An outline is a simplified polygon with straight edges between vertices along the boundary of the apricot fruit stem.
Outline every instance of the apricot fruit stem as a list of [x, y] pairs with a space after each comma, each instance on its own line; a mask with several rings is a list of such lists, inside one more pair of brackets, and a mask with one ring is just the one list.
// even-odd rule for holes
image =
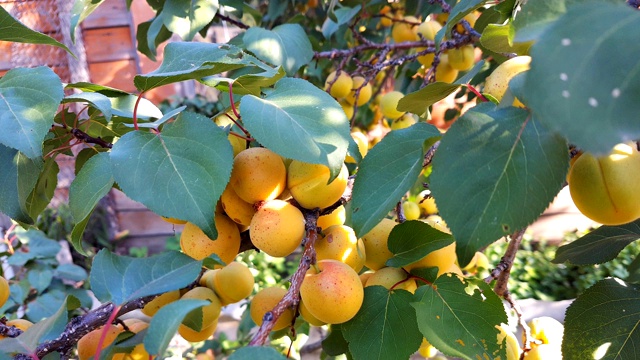
[[469, 84], [468, 84], [465, 86], [469, 89], [468, 90], [475, 94], [480, 101], [481, 102], [488, 102], [489, 100], [483, 95], [473, 86]]
[[[100, 355], [103, 347], [104, 342], [109, 331], [109, 327], [108, 326], [104, 326], [97, 346], [97, 350], [95, 356], [94, 355], [94, 360], [98, 360], [100, 359]], [[106, 323], [107, 324], [112, 324], [115, 320], [119, 312], [121, 307], [119, 306], [115, 306], [117, 307], [114, 307]]]
[[135, 130], [139, 130], [137, 118], [137, 112], [140, 101], [142, 97], [145, 92], [143, 90], [138, 96], [137, 98], [134, 106], [132, 118], [134, 127]]

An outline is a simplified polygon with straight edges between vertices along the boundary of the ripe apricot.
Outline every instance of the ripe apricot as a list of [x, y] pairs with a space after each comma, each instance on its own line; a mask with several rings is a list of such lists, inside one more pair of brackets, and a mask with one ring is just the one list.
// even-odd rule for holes
[[[436, 21], [432, 20], [428, 20], [419, 25], [416, 32], [420, 35], [426, 40], [434, 41], [435, 37], [437, 33], [442, 27], [442, 25]], [[424, 55], [417, 57], [418, 62], [426, 67], [430, 67], [435, 57], [435, 53], [429, 53]], [[417, 48], [416, 51], [418, 52], [426, 50], [426, 48]]]
[[[97, 351], [99, 341], [104, 328], [105, 327], [100, 327], [88, 333], [79, 339], [77, 345], [77, 352], [79, 360], [88, 360], [94, 357]], [[106, 336], [103, 342], [101, 350], [105, 348], [114, 342], [118, 334], [120, 334], [123, 330], [122, 328], [114, 325], [108, 325], [106, 332]]]
[[[118, 353], [113, 356], [112, 360], [150, 360], [150, 354], [146, 350], [143, 343], [140, 343], [127, 353]], [[134, 322], [127, 322], [125, 319], [125, 323], [130, 331], [134, 333], [137, 333], [149, 327], [149, 323], [136, 319], [127, 319], [130, 320], [139, 320]], [[155, 356], [151, 357], [155, 359]]]
[[10, 290], [8, 282], [4, 277], [0, 276], [0, 307], [4, 306], [4, 305], [7, 301], [9, 298], [10, 294]]
[[607, 225], [618, 225], [628, 223], [640, 217], [640, 182], [638, 178], [640, 174], [640, 154], [633, 145], [625, 144], [617, 144], [609, 155], [597, 157], [589, 153], [584, 153], [578, 158], [570, 169], [568, 177], [569, 190], [572, 198], [577, 207], [584, 215], [597, 222]]
[[256, 213], [253, 218], [250, 225], [250, 237], [252, 242], [257, 248], [271, 256], [278, 257], [283, 257], [292, 253], [300, 244], [305, 234], [305, 220], [302, 212], [294, 206], [287, 202], [280, 200], [272, 200], [264, 203]]
[[471, 273], [477, 273], [481, 269], [485, 269], [485, 270], [490, 268], [490, 263], [488, 257], [484, 253], [480, 252], [476, 252], [474, 256], [470, 262], [461, 270]]
[[430, 190], [424, 190], [418, 194], [417, 199], [417, 205], [421, 208], [422, 212], [428, 215], [437, 214], [438, 210], [434, 198], [430, 196]]
[[214, 322], [203, 328], [199, 332], [181, 323], [178, 329], [178, 334], [182, 336], [186, 340], [190, 342], [197, 342], [204, 341], [210, 338], [214, 333], [217, 327], [218, 321], [217, 318]]
[[448, 52], [448, 56], [449, 64], [452, 68], [457, 70], [464, 71], [471, 69], [473, 67], [475, 58], [475, 54], [473, 45], [465, 45], [459, 48], [450, 49]]
[[[344, 97], [348, 96], [353, 87], [353, 81], [350, 75], [345, 71], [341, 71], [337, 79], [333, 83], [329, 92], [334, 98], [339, 99], [346, 98]], [[329, 88], [329, 84], [336, 78], [336, 71], [332, 71], [328, 76], [325, 82], [325, 91]]]
[[[251, 302], [250, 313], [251, 318], [258, 326], [262, 325], [264, 316], [266, 313], [271, 311], [286, 294], [287, 290], [277, 287], [269, 287], [261, 290], [254, 296]], [[295, 315], [294, 309], [287, 308], [274, 324], [273, 331], [281, 330], [291, 325]]]
[[530, 326], [531, 335], [534, 339], [539, 340], [543, 344], [550, 344], [558, 346], [561, 346], [562, 339], [564, 334], [564, 325], [557, 320], [548, 316], [543, 316], [532, 319], [528, 323], [529, 328]]
[[173, 290], [175, 291], [170, 291], [162, 294], [155, 298], [144, 306], [141, 310], [144, 314], [151, 317], [155, 315], [159, 309], [168, 304], [178, 300], [180, 297], [180, 290]]
[[287, 186], [293, 197], [302, 207], [309, 209], [319, 208], [322, 209], [334, 204], [341, 198], [347, 186], [348, 178], [348, 170], [344, 163], [337, 178], [328, 184], [330, 177], [330, 171], [328, 167], [320, 164], [312, 164], [294, 160], [290, 164], [287, 176]]
[[420, 355], [428, 359], [432, 358], [432, 357], [436, 356], [438, 350], [425, 339], [427, 338], [423, 338], [423, 340], [418, 351]]
[[345, 100], [344, 99], [340, 99], [342, 100], [339, 100], [339, 104], [340, 104], [347, 118], [347, 119], [351, 119], [353, 117], [354, 113], [354, 106]]
[[334, 225], [343, 225], [346, 219], [346, 211], [343, 205], [341, 205], [330, 213], [319, 217], [317, 222], [317, 226], [322, 229], [326, 229]]
[[371, 276], [376, 272], [369, 270], [359, 275], [359, 277], [361, 281], [363, 287], [365, 287], [366, 283]]
[[186, 224], [187, 221], [182, 220], [175, 218], [170, 217], [166, 217], [162, 216], [161, 218], [165, 221], [172, 224], [177, 225], [181, 225]]
[[[368, 151], [368, 146], [369, 146], [367, 137], [361, 132], [357, 131], [353, 131], [355, 132], [351, 132], [351, 136], [357, 144], [359, 152], [363, 159], [366, 155]], [[351, 156], [347, 155], [345, 159], [346, 164], [347, 163], [355, 163], [355, 159]]]
[[339, 324], [347, 321], [354, 317], [361, 307], [364, 297], [364, 291], [358, 274], [349, 266], [336, 260], [320, 260], [312, 267], [306, 273], [300, 289], [300, 295], [310, 313], [319, 320], [331, 324]]
[[513, 333], [507, 328], [505, 324], [501, 324], [498, 328], [499, 332], [497, 339], [498, 343], [502, 343], [504, 341], [506, 348], [506, 360], [516, 360], [520, 359], [520, 355], [521, 351], [520, 346], [517, 339]]
[[455, 263], [457, 257], [456, 254], [456, 246], [454, 242], [444, 247], [436, 250], [428, 254], [423, 258], [415, 262], [404, 267], [408, 271], [417, 268], [438, 267], [438, 272], [437, 277], [449, 271]]
[[255, 212], [254, 205], [245, 201], [237, 195], [232, 186], [228, 185], [222, 193], [220, 200], [225, 213], [236, 223], [247, 226], [250, 225], [251, 220]]
[[223, 262], [230, 263], [235, 258], [239, 251], [241, 242], [239, 230], [235, 223], [224, 214], [217, 213], [215, 218], [216, 228], [218, 232], [218, 239], [212, 240], [207, 237], [202, 230], [195, 225], [191, 223], [186, 224], [180, 237], [180, 245], [183, 252], [189, 256], [197, 260], [201, 260], [213, 254], [217, 254]]
[[417, 30], [417, 25], [420, 21], [418, 19], [412, 16], [405, 16], [403, 21], [399, 21], [394, 23], [391, 33], [392, 39], [397, 43], [409, 41], [418, 41]]
[[366, 80], [363, 76], [353, 76], [353, 86], [351, 90], [345, 98], [346, 101], [352, 105], [357, 106], [361, 106], [367, 103], [371, 99], [372, 93], [372, 87], [370, 83], [368, 83], [361, 88], [359, 94], [358, 98], [356, 103], [355, 94], [356, 90], [362, 86]]
[[391, 258], [394, 255], [389, 251], [387, 243], [390, 232], [397, 223], [390, 219], [385, 218], [370, 231], [362, 237], [365, 247], [365, 251], [366, 257], [365, 264], [369, 269], [376, 270], [384, 267], [387, 260]]
[[429, 215], [425, 220], [424, 218], [424, 222], [428, 224], [432, 227], [442, 232], [446, 233], [451, 234], [451, 232], [446, 223], [439, 215]]
[[365, 287], [377, 285], [385, 287], [387, 289], [391, 289], [395, 284], [394, 290], [402, 289], [413, 293], [417, 290], [417, 285], [414, 279], [408, 279], [408, 274], [404, 270], [391, 267], [386, 267], [378, 270], [370, 276], [366, 283]]
[[304, 304], [305, 303], [301, 300], [299, 304], [299, 309], [300, 314], [303, 318], [306, 321], [310, 324], [314, 326], [322, 326], [326, 324], [326, 323], [321, 321], [311, 314]]
[[417, 123], [417, 121], [413, 114], [405, 113], [400, 117], [392, 121], [391, 126], [391, 130], [397, 130], [407, 128], [416, 123]]
[[181, 299], [191, 299], [206, 300], [210, 301], [210, 304], [206, 305], [201, 308], [202, 314], [202, 321], [203, 327], [208, 326], [207, 324], [211, 324], [219, 318], [222, 307], [222, 304], [220, 300], [213, 290], [207, 287], [199, 286], [188, 291], [183, 295], [182, 295]]
[[252, 204], [261, 201], [266, 201], [274, 199], [283, 191], [286, 185], [286, 169], [282, 159], [279, 155], [265, 148], [256, 147], [247, 149], [239, 153], [234, 159], [234, 163], [229, 183], [233, 188], [238, 196], [246, 202]]
[[383, 95], [380, 99], [380, 109], [384, 116], [389, 119], [396, 119], [402, 116], [405, 113], [397, 110], [397, 106], [399, 101], [405, 95], [398, 91], [392, 91]]
[[[508, 87], [509, 81], [516, 75], [529, 69], [531, 60], [531, 56], [517, 56], [506, 61], [501, 64], [486, 78], [483, 92], [488, 93], [499, 101], [502, 99]], [[525, 107], [518, 99], [515, 99], [513, 105], [519, 107]]]
[[251, 295], [255, 282], [253, 275], [246, 265], [238, 262], [231, 262], [231, 263], [219, 270], [213, 278], [213, 283], [215, 287], [215, 291], [224, 305], [237, 302]]
[[365, 261], [365, 251], [364, 244], [361, 239], [357, 239], [356, 235], [352, 228], [344, 225], [335, 225], [323, 230], [324, 236], [316, 242], [315, 247], [318, 260], [329, 259], [337, 260], [346, 264], [358, 272], [364, 267]]
[[440, 62], [436, 69], [435, 77], [436, 81], [448, 83], [453, 83], [456, 79], [458, 75], [458, 71], [451, 66], [449, 62], [448, 54], [445, 53], [440, 55]]
[[384, 27], [388, 27], [392, 25], [393, 23], [392, 19], [390, 18], [391, 14], [391, 7], [387, 5], [386, 5], [380, 10], [379, 14], [382, 15], [387, 15], [385, 16], [380, 17], [380, 25]]

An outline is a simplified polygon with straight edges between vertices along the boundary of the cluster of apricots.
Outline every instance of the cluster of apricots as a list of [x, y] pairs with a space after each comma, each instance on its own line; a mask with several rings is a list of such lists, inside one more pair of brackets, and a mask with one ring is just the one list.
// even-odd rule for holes
[[327, 78], [325, 82], [325, 90], [339, 102], [348, 118], [352, 118], [354, 113], [354, 107], [361, 106], [369, 102], [372, 96], [372, 88], [371, 84], [367, 82], [365, 78], [357, 75], [352, 77], [345, 71], [333, 71]]
[[[8, 282], [4, 277], [0, 276], [0, 307], [4, 306], [4, 304], [8, 301], [10, 294], [10, 288]], [[10, 327], [14, 327], [20, 330], [25, 331], [34, 324], [26, 319], [13, 319], [5, 322], [4, 325]], [[0, 339], [6, 338], [6, 336], [0, 335]]]

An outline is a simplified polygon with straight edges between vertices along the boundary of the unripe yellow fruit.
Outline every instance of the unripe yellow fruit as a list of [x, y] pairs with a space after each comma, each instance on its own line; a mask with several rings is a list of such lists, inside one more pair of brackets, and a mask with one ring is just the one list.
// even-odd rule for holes
[[[100, 327], [88, 333], [78, 340], [77, 347], [77, 355], [80, 360], [88, 360], [94, 357], [97, 351], [98, 344], [103, 331], [104, 327]], [[106, 331], [106, 336], [103, 342], [101, 350], [105, 348], [115, 341], [116, 337], [124, 330], [122, 328], [114, 325], [108, 325], [108, 329]]]
[[278, 257], [283, 257], [292, 253], [300, 244], [305, 234], [305, 220], [302, 212], [294, 206], [282, 200], [272, 200], [264, 203], [256, 213], [253, 218], [250, 225], [250, 237], [252, 242], [257, 248], [271, 256]]
[[279, 155], [265, 148], [256, 147], [247, 149], [238, 154], [234, 159], [233, 167], [229, 183], [233, 188], [238, 196], [248, 203], [253, 204], [259, 201], [266, 201], [274, 199], [283, 191], [286, 185], [286, 169], [282, 159]]
[[[178, 334], [186, 340], [190, 342], [199, 342], [204, 341], [210, 338], [214, 333], [217, 327], [218, 321], [216, 318], [212, 323], [198, 331], [192, 329], [184, 324], [180, 324], [178, 330]], [[203, 326], [205, 325], [203, 322]]]
[[361, 76], [353, 76], [353, 88], [345, 98], [347, 102], [355, 106], [361, 106], [368, 102], [371, 98], [372, 94], [372, 87], [370, 83], [368, 83], [361, 88], [358, 98], [356, 103], [355, 92], [356, 90], [361, 87], [364, 83], [366, 79]]
[[521, 351], [520, 346], [516, 337], [503, 323], [498, 328], [500, 332], [497, 339], [498, 343], [502, 343], [503, 340], [506, 347], [506, 360], [519, 360]]
[[402, 203], [402, 207], [404, 215], [406, 220], [415, 220], [419, 218], [420, 218], [420, 207], [415, 202], [407, 201]]
[[558, 346], [561, 346], [564, 332], [564, 325], [557, 320], [548, 316], [536, 317], [527, 323], [530, 328], [531, 334], [533, 338], [542, 342], [542, 344], [549, 344]]
[[387, 245], [390, 232], [397, 223], [390, 219], [385, 218], [370, 231], [362, 237], [365, 247], [365, 251], [366, 257], [365, 264], [369, 269], [376, 270], [383, 268], [387, 260], [391, 258], [394, 255], [389, 250]]
[[450, 65], [449, 61], [448, 54], [441, 54], [440, 58], [440, 62], [436, 69], [435, 79], [439, 82], [452, 83], [456, 80], [459, 71], [455, 69]]
[[241, 242], [239, 230], [236, 224], [224, 214], [218, 213], [215, 219], [216, 227], [218, 234], [218, 239], [212, 240], [207, 237], [202, 230], [192, 223], [187, 223], [180, 237], [180, 245], [183, 252], [189, 256], [197, 260], [201, 260], [213, 254], [217, 254], [223, 262], [230, 263], [235, 258], [239, 251]]
[[238, 262], [233, 262], [219, 270], [213, 278], [216, 293], [222, 301], [223, 304], [235, 303], [251, 295], [255, 282], [253, 275], [247, 266]]
[[323, 209], [332, 205], [340, 199], [346, 189], [348, 180], [348, 168], [343, 164], [338, 177], [328, 184], [330, 177], [330, 171], [328, 167], [320, 164], [311, 164], [295, 160], [290, 163], [287, 178], [288, 188], [295, 200], [303, 207], [307, 209], [311, 209], [318, 208]]
[[[349, 95], [350, 92], [353, 87], [353, 81], [350, 75], [345, 71], [341, 71], [339, 76], [337, 80], [332, 84], [329, 92], [334, 98], [339, 99], [344, 98]], [[336, 70], [330, 73], [325, 82], [325, 92], [328, 88], [330, 83], [335, 80], [336, 74]]]
[[[366, 156], [369, 146], [368, 139], [363, 133], [358, 131], [353, 131], [355, 132], [351, 132], [351, 136], [357, 144], [359, 152], [362, 158]], [[351, 156], [347, 155], [345, 159], [345, 163], [355, 163], [355, 159]]]
[[213, 279], [217, 273], [218, 272], [219, 272], [221, 268], [222, 267], [211, 270], [206, 270], [200, 278], [199, 281], [199, 285], [208, 287], [213, 290], [215, 291], [213, 288], [208, 285], [209, 281], [212, 284]]
[[219, 318], [222, 307], [222, 304], [220, 300], [213, 290], [207, 287], [199, 286], [188, 291], [183, 295], [182, 295], [181, 299], [193, 299], [206, 300], [210, 301], [210, 304], [206, 305], [201, 308], [202, 312], [202, 321], [203, 327], [209, 326], [205, 324], [211, 324]]
[[228, 185], [223, 192], [220, 199], [223, 209], [228, 216], [236, 223], [247, 226], [250, 225], [251, 220], [255, 212], [254, 206], [240, 198], [233, 189], [233, 187]]
[[177, 225], [181, 225], [186, 224], [187, 221], [182, 220], [175, 218], [170, 217], [166, 217], [162, 216], [161, 218], [165, 221], [172, 224]]
[[[499, 101], [502, 99], [508, 87], [509, 81], [516, 75], [529, 69], [531, 60], [531, 56], [517, 56], [502, 63], [486, 78], [483, 92], [488, 93]], [[525, 107], [519, 100], [515, 99], [513, 105], [520, 107]]]
[[570, 194], [576, 206], [584, 215], [597, 222], [607, 225], [619, 225], [631, 222], [640, 217], [640, 183], [638, 179], [640, 175], [640, 154], [633, 145], [625, 144], [618, 144], [610, 154], [602, 157], [596, 157], [589, 153], [584, 153], [578, 158], [570, 169], [568, 179]]
[[349, 266], [336, 260], [319, 260], [315, 267], [311, 267], [307, 272], [300, 288], [300, 295], [310, 313], [319, 320], [331, 324], [340, 324], [352, 319], [360, 309], [364, 298], [364, 291], [358, 274]]
[[380, 25], [384, 27], [388, 27], [392, 25], [393, 23], [392, 19], [391, 18], [386, 16], [391, 16], [390, 12], [391, 8], [387, 5], [380, 10], [379, 14], [382, 15], [387, 15], [385, 16], [380, 18]]
[[428, 359], [433, 357], [437, 354], [438, 350], [425, 339], [424, 337], [420, 347], [418, 351], [420, 355]]
[[434, 198], [430, 196], [430, 190], [424, 190], [419, 193], [416, 200], [418, 205], [425, 214], [430, 215], [437, 214], [438, 210]]
[[459, 48], [450, 49], [448, 52], [448, 56], [449, 64], [452, 68], [457, 70], [464, 71], [471, 69], [473, 67], [475, 58], [474, 48], [473, 45], [465, 45]]
[[352, 228], [344, 225], [335, 225], [323, 230], [324, 237], [318, 239], [315, 245], [316, 253], [318, 260], [330, 259], [337, 260], [346, 264], [358, 272], [364, 267], [366, 255], [364, 244], [361, 239], [357, 239], [356, 235]]
[[394, 290], [405, 290], [413, 293], [417, 290], [417, 285], [414, 279], [407, 279], [408, 275], [404, 270], [392, 267], [386, 267], [378, 270], [370, 276], [366, 283], [365, 287], [377, 285], [382, 286], [390, 290], [395, 285]]
[[557, 345], [547, 344], [542, 344], [532, 348], [526, 353], [523, 359], [526, 360], [562, 360], [562, 354], [561, 347]]
[[391, 34], [393, 40], [397, 43], [409, 41], [418, 41], [417, 30], [417, 26], [413, 24], [419, 23], [418, 19], [412, 16], [405, 16], [403, 21], [399, 21], [394, 23]]
[[361, 281], [363, 287], [365, 287], [368, 280], [375, 272], [371, 270], [369, 270], [359, 275], [359, 277]]
[[437, 277], [449, 271], [454, 264], [457, 258], [456, 253], [456, 246], [454, 242], [444, 247], [436, 250], [428, 254], [423, 258], [415, 262], [404, 267], [408, 271], [417, 268], [438, 267], [438, 272]]
[[434, 41], [437, 33], [442, 29], [442, 25], [438, 22], [434, 20], [427, 20], [420, 24], [417, 29], [417, 33], [419, 34], [426, 40]]
[[305, 303], [301, 300], [299, 304], [299, 310], [300, 314], [303, 318], [306, 321], [310, 324], [314, 326], [321, 326], [326, 325], [326, 323], [321, 321], [311, 314], [304, 304]]
[[404, 94], [398, 91], [392, 91], [381, 96], [380, 102], [380, 109], [383, 114], [386, 118], [392, 119], [396, 119], [402, 116], [405, 113], [397, 110], [397, 106], [400, 99], [404, 97]]
[[326, 215], [323, 215], [318, 218], [318, 227], [322, 229], [327, 229], [331, 226], [336, 225], [342, 225], [347, 218], [347, 213], [345, 209], [344, 210], [344, 205], [340, 205], [334, 210], [330, 213]]
[[180, 290], [173, 290], [175, 291], [170, 291], [162, 294], [155, 298], [144, 306], [141, 310], [145, 315], [152, 317], [156, 314], [158, 310], [168, 304], [178, 300], [180, 297]]
[[4, 305], [7, 301], [10, 295], [10, 290], [8, 282], [4, 277], [0, 276], [0, 307], [4, 306]]
[[424, 218], [424, 222], [428, 224], [432, 227], [442, 232], [446, 233], [451, 234], [451, 232], [446, 223], [439, 215], [429, 215], [425, 220]]
[[339, 101], [339, 105], [340, 104], [347, 118], [347, 119], [351, 119], [353, 117], [354, 113], [354, 106], [343, 99], [342, 99], [340, 100]]
[[476, 273], [480, 269], [490, 269], [490, 264], [489, 260], [485, 254], [481, 252], [476, 252], [474, 256], [470, 262], [462, 270], [466, 271], [470, 273]]
[[391, 126], [391, 130], [397, 130], [407, 128], [416, 123], [417, 123], [417, 121], [413, 114], [405, 113], [400, 117], [392, 121]]
[[[277, 287], [271, 287], [260, 290], [253, 298], [251, 302], [250, 313], [251, 318], [258, 326], [262, 325], [264, 316], [266, 313], [272, 311], [275, 306], [279, 303], [286, 294], [287, 290]], [[291, 325], [295, 316], [294, 310], [290, 308], [287, 308], [274, 324], [273, 331], [281, 330]]]

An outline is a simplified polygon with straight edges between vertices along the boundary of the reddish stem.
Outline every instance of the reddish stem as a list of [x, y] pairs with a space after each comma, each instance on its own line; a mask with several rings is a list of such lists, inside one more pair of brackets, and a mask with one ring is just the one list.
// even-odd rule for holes
[[[230, 81], [229, 84], [229, 94], [231, 106], [233, 112], [237, 119], [240, 119], [240, 115], [236, 108], [233, 96], [233, 81]], [[232, 119], [236, 125], [238, 125], [235, 121], [235, 120]]]
[[114, 308], [110, 316], [104, 326], [97, 346], [97, 350], [95, 356], [94, 355], [94, 360], [98, 360], [100, 359], [100, 355], [103, 348], [104, 342], [106, 338], [107, 334], [109, 330], [109, 326], [113, 323], [121, 307], [119, 306]]
[[485, 102], [489, 101], [486, 97], [479, 92], [476, 88], [469, 84], [468, 84], [465, 86], [481, 100], [481, 102]]
[[408, 278], [415, 279], [421, 281], [426, 284], [431, 286], [433, 283], [421, 277], [411, 274], [410, 275], [409, 273]]
[[140, 93], [135, 103], [133, 111], [133, 122], [134, 128], [135, 130], [139, 130], [137, 119], [137, 111], [139, 104], [140, 101], [144, 93], [144, 91]]

